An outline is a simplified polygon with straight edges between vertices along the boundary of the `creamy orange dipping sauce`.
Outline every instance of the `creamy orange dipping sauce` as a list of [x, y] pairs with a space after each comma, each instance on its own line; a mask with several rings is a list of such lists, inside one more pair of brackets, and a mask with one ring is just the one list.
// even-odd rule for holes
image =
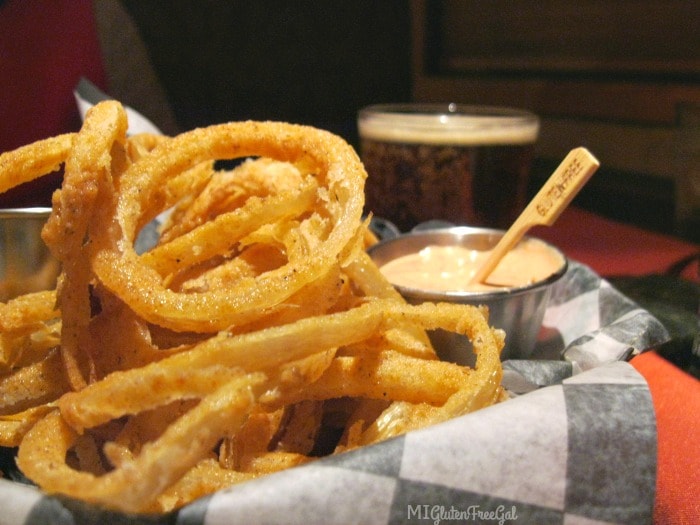
[[492, 290], [500, 288], [525, 286], [545, 279], [561, 268], [564, 263], [562, 256], [544, 243], [535, 239], [527, 239], [519, 244], [505, 256], [483, 284], [470, 284], [470, 280], [489, 255], [490, 251], [481, 251], [458, 246], [427, 246], [419, 252], [399, 257], [381, 266], [380, 270], [392, 284], [409, 288], [437, 291], [471, 291]]

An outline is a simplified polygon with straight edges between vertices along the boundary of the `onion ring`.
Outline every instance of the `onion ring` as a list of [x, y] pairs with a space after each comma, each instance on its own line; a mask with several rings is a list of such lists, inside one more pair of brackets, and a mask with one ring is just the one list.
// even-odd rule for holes
[[74, 132], [45, 139], [19, 148], [15, 150], [0, 154], [0, 194], [23, 183], [28, 182], [59, 169], [71, 150], [75, 136]]
[[125, 141], [128, 124], [125, 110], [116, 100], [94, 106], [87, 112], [85, 121], [66, 160], [63, 186], [54, 194], [52, 212], [42, 231], [42, 237], [54, 255], [62, 264], [57, 300], [62, 313], [61, 351], [69, 380], [74, 389], [79, 390], [94, 379], [94, 368], [91, 362], [90, 340], [87, 332], [90, 315], [90, 307], [88, 287], [91, 273], [90, 263], [84, 243], [90, 222], [93, 218], [99, 192], [109, 191], [112, 187], [113, 146], [117, 143]]
[[502, 344], [495, 332], [488, 326], [480, 309], [467, 305], [442, 304], [434, 305], [429, 303], [413, 306], [389, 300], [375, 300], [348, 311], [322, 316], [322, 321], [317, 317], [305, 318], [291, 324], [263, 329], [255, 332], [233, 336], [223, 334], [207, 340], [191, 349], [137, 369], [111, 373], [98, 384], [88, 386], [80, 392], [69, 393], [60, 398], [59, 405], [64, 418], [76, 429], [90, 428], [125, 415], [160, 406], [182, 394], [182, 374], [219, 367], [257, 371], [269, 369], [325, 350], [359, 342], [385, 329], [398, 320], [411, 322], [428, 329], [442, 328], [467, 335], [474, 343], [474, 350], [477, 355], [477, 367], [469, 376], [468, 382], [474, 385], [473, 391], [485, 390], [493, 392], [500, 383], [500, 351]]
[[59, 493], [100, 504], [117, 505], [124, 511], [136, 512], [151, 504], [163, 490], [175, 482], [202, 458], [225, 433], [240, 426], [255, 398], [252, 389], [265, 378], [259, 374], [234, 378], [207, 396], [196, 406], [166, 429], [162, 436], [155, 441], [144, 446], [140, 456], [101, 476], [75, 470], [65, 463], [66, 454], [75, 443], [79, 435], [63, 419], [58, 411], [54, 411], [36, 424], [25, 436], [19, 448], [17, 462], [19, 468], [31, 478], [41, 483], [43, 489], [50, 493]]
[[[365, 171], [354, 150], [340, 138], [317, 129], [281, 123], [244, 122], [219, 125], [184, 133], [156, 147], [153, 152], [131, 165], [120, 181], [121, 191], [111, 213], [107, 212], [97, 221], [112, 221], [115, 216], [120, 227], [96, 227], [92, 260], [94, 271], [103, 284], [128, 304], [135, 311], [150, 322], [176, 330], [211, 332], [253, 320], [264, 310], [279, 303], [321, 274], [348, 249], [348, 243], [355, 238], [362, 212]], [[183, 294], [167, 289], [158, 273], [141, 262], [133, 247], [138, 225], [142, 214], [162, 183], [171, 175], [213, 158], [230, 159], [258, 155], [294, 163], [303, 172], [315, 173], [325, 191], [323, 195], [326, 216], [319, 218], [329, 223], [328, 230], [309, 256], [292, 261], [280, 268], [238, 283], [235, 290], [217, 291]]]

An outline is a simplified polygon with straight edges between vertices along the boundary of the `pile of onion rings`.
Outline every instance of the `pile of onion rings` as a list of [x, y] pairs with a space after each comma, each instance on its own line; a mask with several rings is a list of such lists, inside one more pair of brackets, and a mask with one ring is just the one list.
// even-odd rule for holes
[[[178, 508], [205, 494], [261, 475], [360, 447], [482, 408], [503, 399], [500, 357], [505, 334], [489, 326], [485, 308], [448, 304], [408, 305], [383, 277], [364, 251], [375, 240], [362, 217], [365, 170], [353, 149], [338, 136], [311, 127], [273, 122], [244, 122], [215, 125], [174, 136], [127, 135], [127, 116], [118, 101], [105, 101], [91, 108], [79, 132], [48, 139], [0, 155], [0, 192], [64, 167], [63, 185], [53, 196], [52, 211], [41, 235], [62, 268], [56, 290], [28, 294], [0, 304], [0, 447], [18, 447], [17, 464], [24, 474], [48, 493], [57, 493], [128, 513], [159, 513]], [[477, 357], [472, 369], [438, 360], [426, 332], [437, 328], [468, 335]], [[136, 248], [140, 233], [157, 218], [162, 221], [157, 242], [142, 253]], [[220, 161], [237, 161], [222, 169]]]

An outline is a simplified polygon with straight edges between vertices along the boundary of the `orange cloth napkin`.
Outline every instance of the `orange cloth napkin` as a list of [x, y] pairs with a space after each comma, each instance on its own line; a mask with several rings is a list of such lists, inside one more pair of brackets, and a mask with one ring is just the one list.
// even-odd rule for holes
[[700, 523], [700, 381], [681, 370], [655, 352], [647, 352], [634, 358], [630, 363], [647, 379], [656, 413], [658, 439], [657, 462], [657, 491], [654, 512], [654, 523], [659, 524], [687, 525]]

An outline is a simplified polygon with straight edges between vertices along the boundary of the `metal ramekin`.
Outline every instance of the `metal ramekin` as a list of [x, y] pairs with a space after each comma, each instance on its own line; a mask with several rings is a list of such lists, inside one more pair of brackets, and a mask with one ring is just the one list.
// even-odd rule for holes
[[[493, 291], [447, 292], [395, 286], [407, 301], [414, 304], [426, 301], [484, 305], [489, 308], [489, 324], [506, 332], [506, 343], [502, 353], [502, 359], [526, 359], [532, 355], [547, 305], [552, 285], [564, 275], [568, 266], [567, 259], [562, 252], [551, 244], [541, 241], [561, 255], [563, 264], [555, 273], [543, 280], [526, 286], [501, 289]], [[493, 247], [505, 232], [501, 230], [461, 226], [415, 231], [382, 241], [369, 249], [370, 256], [380, 266], [398, 257], [416, 252], [428, 245], [459, 245], [469, 249], [487, 250]], [[462, 336], [442, 331], [436, 331], [431, 334], [432, 341], [441, 358], [466, 364], [474, 362], [470, 343]]]
[[38, 208], [22, 208], [0, 209], [0, 301], [4, 302], [20, 295], [31, 292], [52, 289], [56, 286], [56, 280], [60, 270], [60, 264], [53, 257], [41, 238], [41, 231], [51, 212], [50, 208], [36, 207]]

